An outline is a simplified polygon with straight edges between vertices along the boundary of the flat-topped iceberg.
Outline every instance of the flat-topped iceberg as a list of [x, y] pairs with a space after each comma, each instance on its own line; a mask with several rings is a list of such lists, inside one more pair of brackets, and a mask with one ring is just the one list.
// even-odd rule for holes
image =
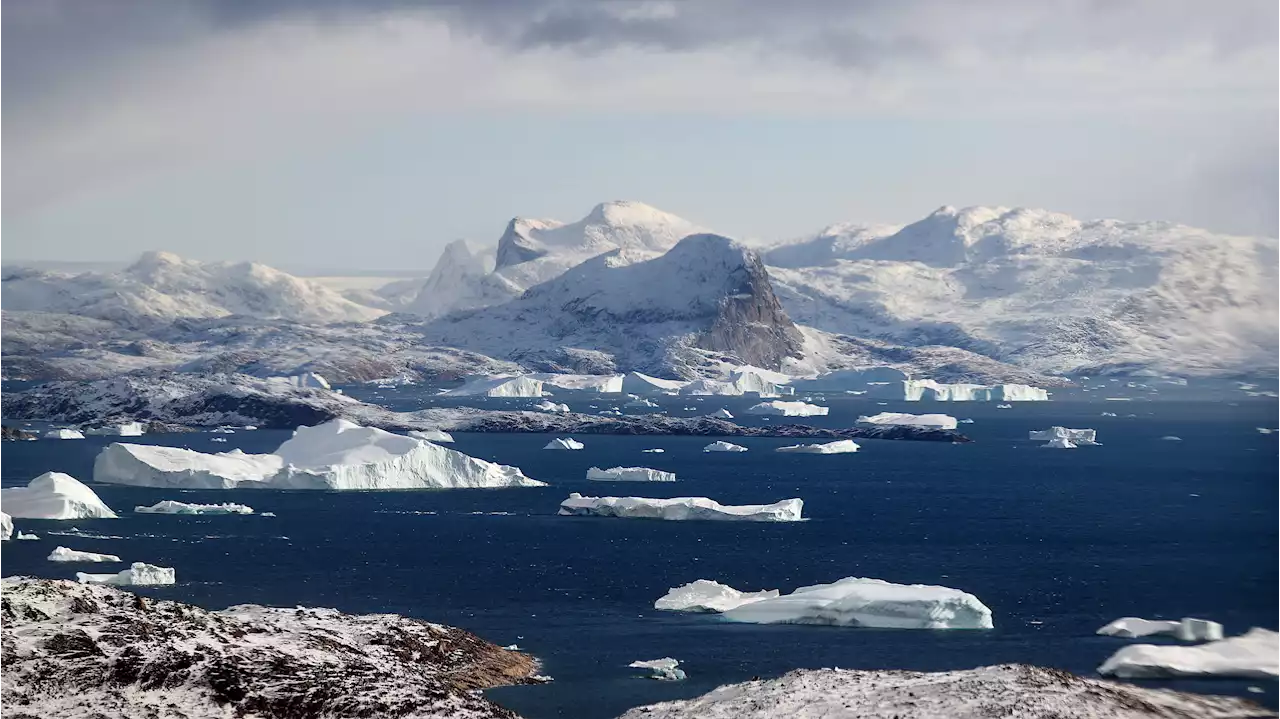
[[636, 661], [629, 664], [628, 668], [635, 668], [646, 669], [652, 672], [649, 677], [657, 680], [674, 681], [682, 680], [686, 678], [685, 672], [678, 668], [679, 661], [670, 657], [661, 659]]
[[73, 550], [59, 545], [48, 556], [46, 560], [56, 562], [75, 562], [98, 563], [121, 562], [121, 558], [115, 555]]
[[1029, 432], [1029, 439], [1039, 441], [1050, 441], [1064, 439], [1075, 445], [1097, 445], [1095, 429], [1071, 429], [1058, 426], [1054, 426], [1044, 430], [1033, 430]]
[[1177, 621], [1169, 620], [1150, 620], [1134, 617], [1125, 617], [1113, 621], [1097, 630], [1096, 634], [1126, 638], [1134, 638], [1157, 635], [1173, 636], [1184, 641], [1215, 641], [1223, 639], [1223, 628], [1221, 624], [1208, 620], [1187, 617]]
[[669, 590], [667, 594], [655, 601], [654, 608], [658, 610], [694, 612], [724, 612], [742, 605], [779, 596], [779, 590], [768, 590], [757, 592], [743, 592], [711, 580], [700, 579], [695, 581]]
[[682, 497], [667, 499], [660, 499], [633, 497], [590, 497], [574, 493], [561, 503], [558, 514], [569, 516], [594, 516], [672, 520], [706, 520], [780, 522], [802, 521], [803, 500], [799, 499], [789, 499], [766, 505], [723, 505], [704, 497]]
[[441, 396], [476, 396], [499, 397], [541, 397], [543, 393], [543, 382], [530, 376], [518, 375], [502, 375], [492, 376], [482, 375], [468, 378], [462, 386], [443, 392]]
[[283, 460], [276, 454], [248, 454], [238, 449], [223, 453], [204, 453], [184, 448], [120, 443], [113, 443], [99, 453], [94, 464], [94, 482], [164, 488], [193, 489], [225, 489], [263, 486], [284, 466]]
[[594, 481], [620, 481], [643, 482], [673, 482], [678, 479], [674, 473], [649, 468], [637, 467], [615, 467], [607, 469], [592, 467], [586, 471], [586, 479]]
[[1025, 401], [1048, 401], [1048, 390], [1023, 384], [1009, 384], [987, 385], [962, 383], [948, 384], [926, 379], [908, 379], [883, 383], [870, 383], [869, 396], [884, 399], [895, 399], [909, 401], [993, 401], [1002, 402]]
[[703, 448], [703, 452], [746, 452], [749, 448], [725, 441], [718, 441], [707, 445]]
[[623, 392], [623, 375], [598, 375], [576, 374], [546, 373], [534, 373], [523, 375], [528, 378], [542, 382], [545, 387], [552, 387], [558, 390], [573, 392], [580, 392], [600, 394], [615, 394]]
[[145, 432], [145, 427], [139, 421], [114, 424], [84, 429], [83, 433], [88, 435], [105, 436], [142, 436]]
[[408, 432], [408, 436], [436, 443], [451, 443], [455, 442], [454, 438], [449, 433], [439, 430], [413, 430]]
[[776, 448], [775, 452], [792, 453], [830, 454], [849, 453], [857, 452], [861, 446], [850, 440], [838, 440], [833, 442], [804, 444], [784, 446]]
[[1253, 628], [1246, 634], [1203, 644], [1191, 646], [1139, 644], [1123, 647], [1104, 662], [1097, 670], [1100, 675], [1124, 678], [1229, 677], [1270, 679], [1280, 676], [1280, 643], [1276, 632], [1260, 628]]
[[573, 410], [566, 404], [559, 404], [545, 400], [533, 405], [533, 409], [544, 412], [555, 413], [569, 413]]
[[78, 430], [65, 428], [53, 429], [46, 432], [43, 436], [47, 439], [60, 439], [64, 440], [85, 439], [85, 435]]
[[545, 450], [580, 450], [584, 448], [585, 444], [571, 438], [555, 438], [542, 448]]
[[757, 404], [746, 410], [746, 414], [766, 416], [785, 416], [789, 417], [804, 416], [824, 416], [829, 414], [829, 408], [810, 404], [800, 401], [787, 401], [776, 400]]
[[249, 515], [254, 513], [253, 508], [247, 505], [232, 503], [210, 504], [196, 504], [170, 500], [164, 500], [149, 506], [137, 506], [133, 509], [136, 513], [153, 514], [194, 515], [228, 515], [232, 514]]
[[135, 561], [130, 568], [114, 574], [93, 574], [77, 572], [76, 577], [80, 583], [89, 584], [103, 584], [119, 586], [173, 585], [176, 580], [176, 571], [172, 568], [166, 568]]
[[32, 480], [27, 486], [0, 490], [0, 501], [6, 513], [14, 518], [37, 519], [58, 519], [118, 518], [116, 514], [87, 486], [67, 474], [55, 472], [47, 472]]
[[900, 585], [877, 579], [849, 577], [833, 583], [802, 587], [789, 594], [745, 604], [723, 613], [728, 620], [762, 624], [780, 623], [909, 629], [993, 629], [991, 610], [972, 594], [947, 587], [927, 585]]
[[955, 417], [943, 414], [918, 414], [887, 412], [882, 412], [871, 416], [860, 416], [856, 421], [857, 425], [870, 426], [902, 426], [943, 429], [956, 429], [958, 423]]
[[722, 419], [732, 419], [735, 417], [727, 410], [722, 408], [706, 416], [711, 418]]

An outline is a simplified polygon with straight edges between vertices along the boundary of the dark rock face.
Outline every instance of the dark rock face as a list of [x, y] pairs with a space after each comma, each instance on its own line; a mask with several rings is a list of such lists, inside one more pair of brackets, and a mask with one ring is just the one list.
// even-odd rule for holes
[[719, 312], [708, 330], [699, 336], [696, 347], [732, 355], [748, 364], [772, 370], [780, 370], [783, 358], [801, 356], [803, 341], [799, 331], [783, 309], [773, 290], [763, 263], [755, 252], [745, 252], [743, 265], [732, 272], [730, 281], [738, 287], [721, 300]]
[[7, 441], [25, 440], [36, 439], [38, 435], [28, 431], [4, 425], [0, 429], [0, 439]]

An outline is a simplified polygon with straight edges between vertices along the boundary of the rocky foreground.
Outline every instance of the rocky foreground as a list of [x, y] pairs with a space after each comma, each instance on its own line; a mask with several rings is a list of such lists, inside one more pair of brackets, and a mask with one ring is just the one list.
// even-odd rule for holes
[[349, 615], [330, 609], [287, 609], [242, 605], [215, 612], [176, 602], [153, 600], [109, 587], [18, 577], [3, 579], [0, 644], [3, 657], [2, 693], [5, 719], [60, 717], [104, 719], [236, 717], [360, 717], [510, 719], [517, 715], [486, 700], [476, 690], [499, 685], [531, 682], [537, 666], [529, 655], [499, 648], [463, 630], [392, 615]]

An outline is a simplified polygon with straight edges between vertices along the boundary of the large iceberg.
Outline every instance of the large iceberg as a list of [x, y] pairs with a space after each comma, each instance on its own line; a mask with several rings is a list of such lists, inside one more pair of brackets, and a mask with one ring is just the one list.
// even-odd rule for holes
[[80, 583], [93, 584], [102, 584], [122, 586], [170, 585], [175, 583], [176, 573], [173, 568], [166, 568], [139, 562], [135, 562], [127, 569], [114, 574], [93, 574], [77, 572], [76, 577]]
[[0, 490], [0, 502], [10, 517], [32, 519], [65, 519], [116, 518], [117, 516], [90, 488], [69, 475], [56, 472], [47, 472], [32, 480], [27, 486]]
[[107, 425], [85, 429], [83, 433], [88, 435], [105, 436], [142, 436], [145, 432], [145, 426], [135, 421], [118, 424]]
[[829, 412], [829, 408], [810, 404], [800, 401], [785, 401], [776, 400], [757, 404], [745, 410], [747, 414], [769, 416], [785, 416], [789, 417], [804, 416], [826, 416]]
[[667, 594], [655, 601], [654, 608], [658, 610], [696, 612], [724, 612], [742, 605], [779, 596], [779, 590], [768, 590], [757, 592], [743, 592], [711, 580], [700, 579], [695, 581], [669, 590]]
[[121, 558], [115, 555], [73, 550], [59, 545], [48, 556], [46, 560], [56, 562], [84, 562], [89, 563], [98, 562], [102, 563], [121, 562]]
[[802, 521], [803, 500], [799, 499], [789, 499], [766, 505], [723, 505], [704, 497], [682, 497], [667, 499], [660, 499], [633, 497], [589, 497], [574, 493], [560, 504], [559, 515], [595, 516], [673, 520], [711, 520], [777, 522]]
[[1192, 646], [1137, 644], [1123, 647], [1104, 662], [1097, 670], [1100, 675], [1125, 678], [1206, 677], [1210, 676], [1271, 679], [1280, 676], [1280, 636], [1276, 632], [1260, 628], [1254, 628], [1243, 635]]
[[1178, 621], [1166, 620], [1149, 620], [1133, 617], [1125, 617], [1114, 621], [1097, 630], [1096, 634], [1126, 638], [1135, 638], [1156, 635], [1169, 635], [1185, 641], [1217, 641], [1223, 639], [1223, 628], [1221, 624], [1208, 620], [1187, 617]]
[[707, 445], [703, 448], [703, 452], [745, 452], [749, 449], [743, 446], [724, 441], [718, 441]]
[[494, 376], [483, 375], [468, 378], [462, 386], [443, 392], [441, 396], [477, 396], [500, 397], [541, 397], [543, 393], [543, 381], [524, 375], [500, 375]]
[[908, 379], [900, 381], [884, 383], [873, 383], [869, 392], [872, 397], [883, 399], [895, 399], [909, 401], [994, 401], [1002, 402], [1023, 401], [1045, 401], [1049, 399], [1048, 392], [1041, 388], [1020, 384], [985, 385], [962, 383], [949, 384], [936, 382], [928, 379]]
[[802, 587], [789, 594], [745, 604], [723, 613], [728, 620], [762, 624], [780, 623], [909, 629], [993, 629], [991, 610], [972, 594], [947, 587], [927, 585], [900, 585], [877, 579], [849, 577], [830, 584]]
[[645, 482], [673, 482], [678, 479], [674, 473], [649, 468], [637, 467], [615, 467], [607, 469], [592, 467], [586, 471], [586, 479], [594, 481], [622, 481]]
[[623, 375], [596, 375], [574, 374], [544, 373], [525, 374], [525, 377], [542, 382], [544, 386], [553, 387], [561, 391], [582, 392], [601, 394], [615, 394], [623, 392]]
[[1067, 440], [1074, 445], [1097, 445], [1096, 438], [1096, 429], [1071, 429], [1058, 426], [1054, 426], [1046, 430], [1033, 430], [1029, 432], [1029, 439], [1039, 441]]
[[204, 453], [184, 448], [120, 443], [112, 443], [98, 454], [94, 464], [94, 482], [165, 488], [190, 489], [225, 489], [263, 486], [285, 466], [283, 460], [276, 454], [248, 454], [238, 449], [223, 453]]
[[47, 439], [60, 439], [64, 440], [85, 439], [84, 434], [77, 430], [66, 428], [48, 430], [43, 436]]
[[571, 438], [555, 438], [542, 448], [545, 450], [580, 450], [584, 448], [585, 444]]
[[456, 440], [450, 434], [441, 430], [413, 430], [406, 433], [411, 437], [437, 443], [452, 443]]
[[838, 440], [830, 442], [793, 445], [779, 447], [774, 451], [786, 453], [802, 453], [825, 454], [850, 453], [857, 452], [861, 447], [852, 440]]
[[637, 661], [630, 663], [627, 667], [634, 668], [647, 669], [651, 671], [651, 678], [658, 680], [674, 681], [686, 679], [686, 675], [684, 671], [678, 668], [679, 661], [670, 657], [661, 659]]
[[249, 515], [254, 513], [253, 508], [247, 505], [232, 503], [210, 504], [196, 504], [170, 500], [164, 500], [149, 506], [137, 506], [133, 509], [136, 513], [153, 514], [192, 515], [228, 515], [232, 514]]
[[622, 378], [622, 392], [639, 395], [654, 394], [677, 394], [688, 383], [687, 381], [662, 379], [636, 372], [629, 372]]
[[861, 416], [856, 420], [857, 424], [867, 426], [904, 426], [943, 429], [955, 429], [958, 425], [956, 418], [945, 414], [922, 414], [918, 415], [907, 413], [882, 412], [871, 416]]

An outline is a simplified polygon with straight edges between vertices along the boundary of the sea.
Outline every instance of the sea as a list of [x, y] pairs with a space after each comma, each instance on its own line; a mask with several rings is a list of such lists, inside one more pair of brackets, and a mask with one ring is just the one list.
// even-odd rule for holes
[[[721, 685], [806, 668], [949, 670], [1020, 661], [1091, 675], [1110, 654], [1133, 641], [1095, 635], [1095, 630], [1118, 617], [1213, 619], [1235, 635], [1255, 626], [1277, 629], [1277, 433], [1276, 399], [1233, 392], [1214, 398], [1152, 400], [1150, 393], [1119, 401], [1076, 396], [1044, 403], [888, 403], [858, 396], [826, 394], [827, 418], [768, 419], [741, 414], [752, 401], [740, 398], [661, 398], [659, 410], [686, 417], [725, 408], [747, 423], [793, 422], [847, 427], [860, 415], [882, 411], [945, 412], [973, 422], [959, 425], [972, 444], [865, 440], [855, 455], [775, 454], [784, 438], [738, 438], [746, 453], [703, 453], [708, 437], [574, 435], [586, 445], [582, 451], [543, 451], [549, 434], [456, 434], [456, 450], [519, 467], [548, 488], [388, 492], [182, 491], [91, 485], [123, 519], [14, 522], [42, 540], [3, 543], [3, 574], [71, 579], [76, 571], [107, 571], [107, 565], [77, 566], [45, 561], [54, 546], [114, 554], [177, 569], [178, 584], [136, 591], [216, 609], [238, 604], [333, 607], [351, 613], [396, 613], [462, 627], [500, 645], [516, 645], [540, 659], [549, 684], [492, 689], [487, 695], [529, 719], [606, 719], [637, 705], [695, 696]], [[994, 611], [993, 631], [934, 631], [733, 624], [714, 615], [656, 612], [652, 604], [672, 587], [706, 578], [743, 590], [792, 589], [852, 576], [954, 587], [974, 594]], [[808, 521], [797, 523], [681, 522], [557, 516], [557, 505], [571, 492], [658, 497], [705, 496], [727, 504], [755, 504], [800, 497]], [[94, 458], [111, 438], [5, 443], [0, 459], [2, 486], [20, 486], [44, 471], [62, 471], [89, 482]], [[209, 451], [270, 452], [290, 434], [282, 429], [167, 435], [127, 439]], [[276, 517], [136, 515], [132, 509], [162, 500], [244, 503]], [[1224, 680], [1142, 681], [1148, 686], [1245, 696], [1276, 707], [1276, 682]], [[441, 405], [430, 388], [356, 386], [346, 392], [399, 410]], [[1096, 429], [1101, 446], [1051, 451], [1027, 439], [1029, 431], [1054, 425]], [[647, 466], [677, 473], [676, 483], [598, 483], [583, 479], [590, 467]], [[650, 681], [628, 663], [663, 657], [679, 658], [687, 681]], [[576, 411], [610, 411], [616, 400], [569, 400]], [[452, 401], [496, 407], [527, 407], [533, 399]]]

